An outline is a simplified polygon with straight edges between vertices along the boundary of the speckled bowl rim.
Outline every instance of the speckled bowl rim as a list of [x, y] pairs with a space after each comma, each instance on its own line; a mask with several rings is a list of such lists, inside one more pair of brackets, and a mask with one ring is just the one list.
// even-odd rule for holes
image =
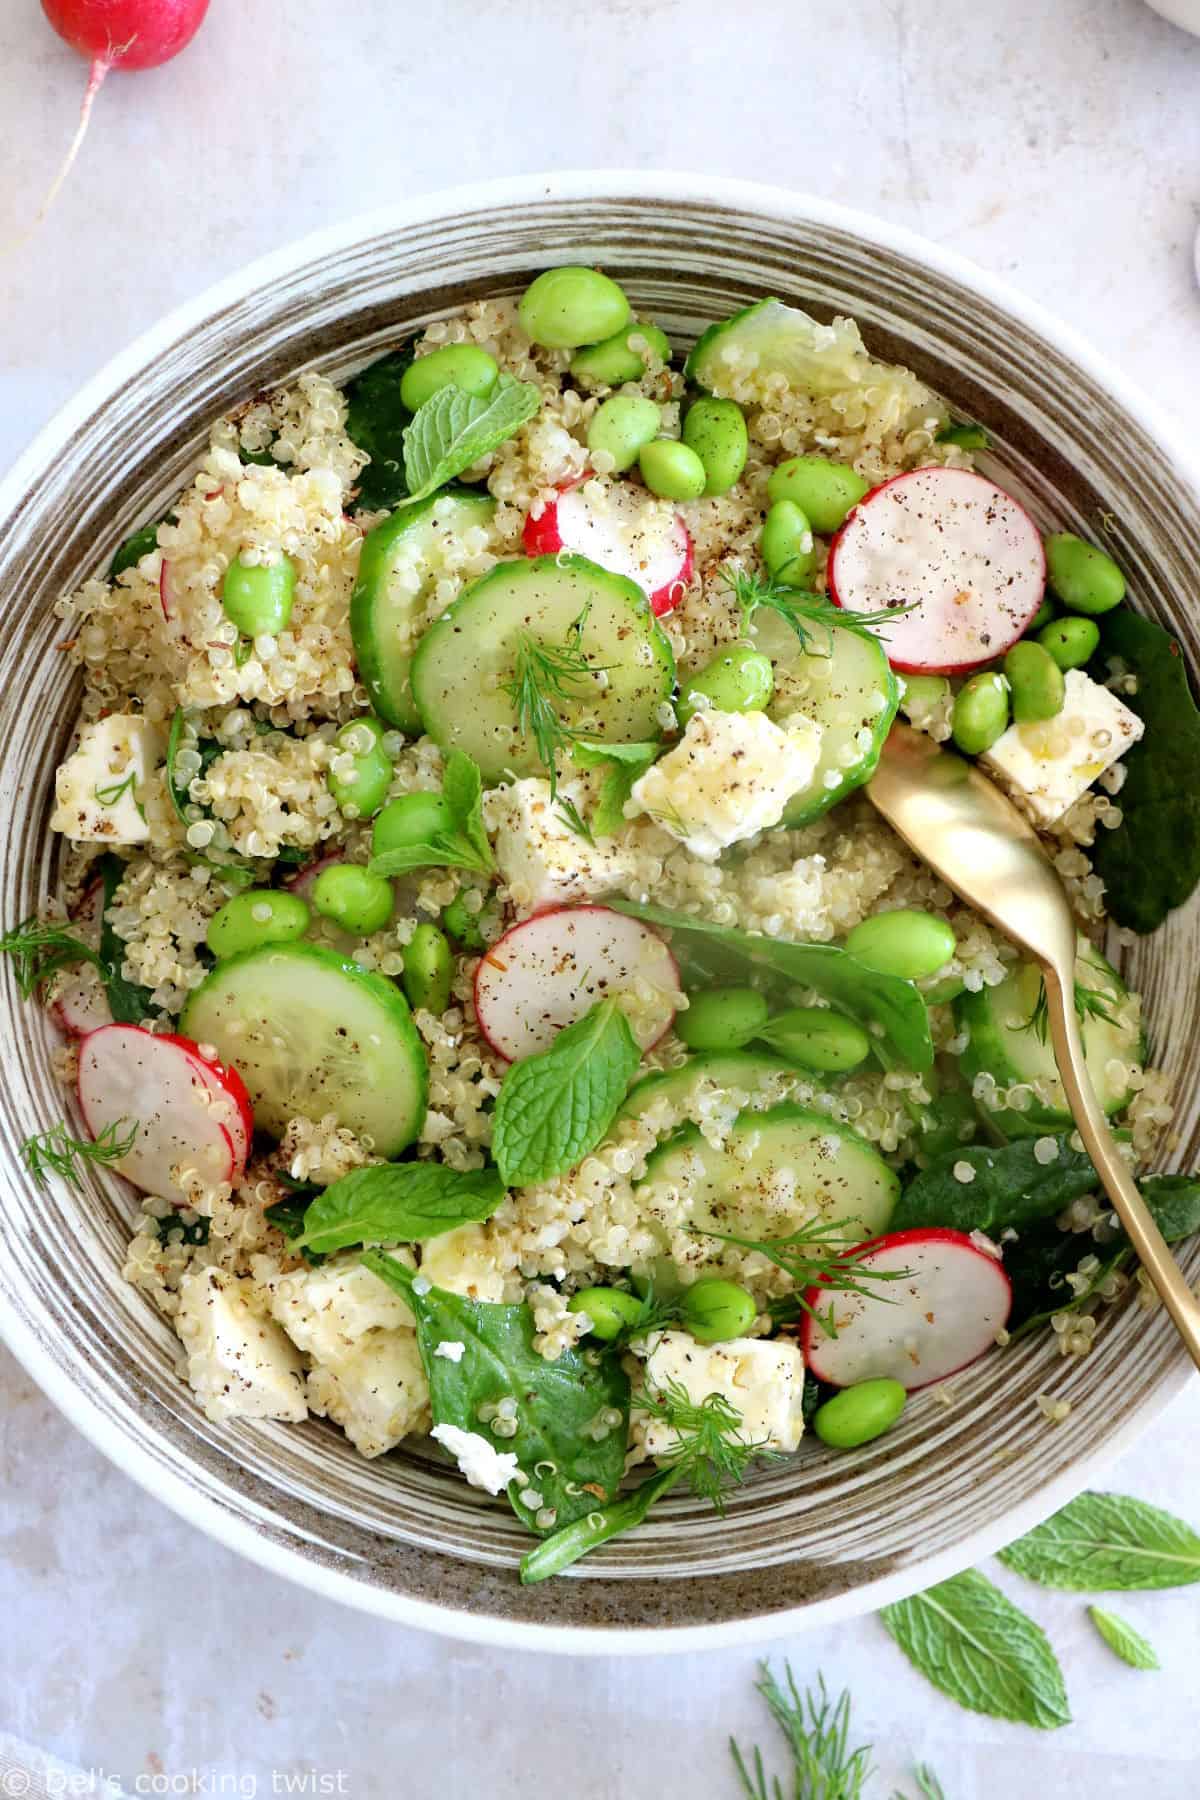
[[[925, 267], [971, 290], [1049, 341], [1136, 420], [1200, 497], [1200, 459], [1161, 410], [1078, 333], [1005, 282], [915, 233], [830, 201], [763, 184], [687, 173], [627, 171], [617, 169], [523, 176], [442, 190], [324, 228], [251, 263], [164, 317], [114, 358], [55, 415], [0, 483], [0, 522], [15, 514], [32, 482], [84, 422], [190, 329], [310, 262], [349, 252], [363, 239], [476, 211], [557, 201], [611, 200], [701, 204], [797, 225], [810, 224], [846, 233]], [[330, 1598], [408, 1626], [507, 1649], [580, 1654], [649, 1654], [714, 1649], [759, 1642], [870, 1612], [945, 1579], [995, 1551], [1057, 1510], [1144, 1433], [1189, 1380], [1193, 1371], [1182, 1350], [1145, 1404], [1096, 1448], [1027, 1501], [938, 1554], [835, 1595], [779, 1612], [686, 1627], [622, 1628], [564, 1626], [516, 1621], [430, 1604], [330, 1567], [262, 1533], [194, 1490], [184, 1476], [163, 1471], [149, 1451], [110, 1423], [22, 1319], [0, 1316], [0, 1337], [49, 1398], [94, 1445], [155, 1498], [221, 1543], [264, 1568]]]

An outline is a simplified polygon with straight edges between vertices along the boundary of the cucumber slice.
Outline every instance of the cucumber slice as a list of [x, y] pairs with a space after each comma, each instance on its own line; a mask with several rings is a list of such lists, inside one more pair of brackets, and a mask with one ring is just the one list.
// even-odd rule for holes
[[350, 610], [351, 631], [359, 672], [379, 716], [410, 734], [421, 731], [421, 721], [412, 697], [410, 678], [411, 661], [439, 576], [439, 546], [470, 528], [488, 525], [497, 504], [488, 493], [450, 488], [411, 508], [400, 508], [371, 531], [364, 540]]
[[[960, 996], [954, 1005], [958, 1024], [969, 1032], [969, 1043], [960, 1060], [962, 1071], [970, 1079], [985, 1071], [1004, 1089], [1018, 1083], [1045, 1083], [1050, 1100], [1035, 1100], [1026, 1111], [1007, 1107], [983, 1108], [986, 1118], [1008, 1137], [1027, 1136], [1058, 1129], [1071, 1122], [1047, 1028], [1043, 1039], [1034, 1021], [1041, 993], [1041, 973], [1034, 964], [1020, 964], [1000, 985]], [[1106, 959], [1088, 941], [1081, 939], [1074, 974], [1079, 987], [1100, 995], [1113, 1019], [1089, 1013], [1081, 1022], [1088, 1073], [1106, 1115], [1118, 1114], [1132, 1097], [1126, 1081], [1113, 1079], [1109, 1064], [1140, 1065], [1144, 1052], [1138, 1005]]]
[[833, 393], [853, 385], [871, 364], [857, 327], [851, 320], [839, 318], [831, 325], [820, 324], [803, 311], [769, 297], [705, 329], [684, 365], [687, 379], [717, 395], [728, 395], [737, 381], [751, 371], [761, 378], [782, 372], [791, 388], [818, 395]]
[[768, 1090], [778, 1079], [805, 1080], [804, 1073], [782, 1059], [764, 1053], [736, 1052], [713, 1052], [693, 1057], [680, 1067], [656, 1072], [646, 1076], [632, 1087], [616, 1117], [642, 1117], [651, 1105], [663, 1099], [680, 1108], [686, 1107], [704, 1081], [715, 1084], [719, 1089], [735, 1089], [748, 1096]]
[[871, 778], [899, 706], [900, 688], [879, 639], [841, 628], [814, 628], [814, 641], [830, 654], [805, 653], [795, 633], [778, 614], [762, 608], [751, 622], [749, 634], [757, 648], [772, 659], [776, 682], [767, 714], [778, 722], [797, 711], [814, 720], [823, 728], [819, 759], [809, 784], [790, 799], [780, 824], [786, 828], [797, 828], [817, 818]]
[[200, 1044], [216, 1046], [218, 1056], [241, 1074], [253, 1101], [255, 1126], [279, 1138], [294, 1116], [318, 1121], [330, 1113], [357, 1135], [370, 1135], [377, 1155], [392, 1159], [416, 1138], [425, 1117], [428, 1075], [425, 1052], [403, 995], [391, 982], [322, 947], [291, 942], [248, 951], [220, 963], [188, 999], [180, 1028]]
[[808, 1223], [846, 1221], [849, 1235], [861, 1241], [885, 1231], [899, 1193], [899, 1178], [869, 1143], [850, 1128], [816, 1112], [785, 1103], [762, 1113], [748, 1112], [740, 1115], [724, 1148], [714, 1149], [694, 1126], [686, 1128], [650, 1155], [644, 1182], [679, 1182], [694, 1197], [690, 1223], [702, 1232], [705, 1226], [757, 1239], [776, 1239], [792, 1234]]
[[564, 553], [501, 563], [463, 592], [421, 640], [412, 664], [412, 690], [425, 729], [445, 751], [456, 747], [474, 757], [486, 782], [496, 782], [507, 772], [522, 776], [543, 771], [536, 743], [520, 730], [516, 712], [504, 684], [511, 681], [522, 636], [558, 647], [569, 641], [572, 626], [582, 617], [579, 645], [595, 675], [569, 684], [580, 696], [555, 703], [567, 724], [590, 738], [614, 742], [646, 741], [662, 735], [657, 711], [673, 690], [676, 670], [670, 645], [639, 586], [577, 555]]

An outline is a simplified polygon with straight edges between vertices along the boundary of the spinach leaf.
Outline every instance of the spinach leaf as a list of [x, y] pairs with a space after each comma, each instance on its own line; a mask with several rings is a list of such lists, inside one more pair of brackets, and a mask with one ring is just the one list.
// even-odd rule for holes
[[1098, 829], [1091, 857], [1096, 872], [1105, 880], [1107, 911], [1115, 921], [1143, 933], [1155, 930], [1170, 910], [1185, 903], [1200, 879], [1200, 716], [1190, 691], [1186, 666], [1179, 644], [1154, 622], [1120, 607], [1102, 620], [1101, 655], [1122, 657], [1138, 680], [1138, 690], [1125, 701], [1145, 722], [1145, 736], [1124, 755], [1128, 775], [1120, 797], [1123, 821], [1115, 830]]
[[1157, 1670], [1161, 1666], [1153, 1648], [1145, 1638], [1119, 1616], [1092, 1604], [1087, 1611], [1100, 1636], [1119, 1658], [1133, 1668], [1144, 1671]]
[[[1043, 1140], [1019, 1139], [1001, 1147], [965, 1146], [946, 1153], [915, 1177], [902, 1192], [888, 1230], [935, 1226], [997, 1234], [1007, 1227], [1021, 1228], [1030, 1222], [1054, 1217], [1075, 1199], [1096, 1191], [1099, 1183], [1089, 1156], [1071, 1148], [1066, 1134], [1054, 1139], [1057, 1155], [1047, 1164], [1037, 1158], [1035, 1145]], [[963, 1165], [973, 1171], [973, 1177], [964, 1183], [954, 1172]]]
[[1139, 1183], [1142, 1194], [1165, 1239], [1171, 1244], [1200, 1232], [1200, 1176], [1184, 1174], [1161, 1174], [1142, 1178]]
[[344, 388], [347, 405], [347, 434], [353, 443], [372, 458], [360, 476], [354, 510], [372, 511], [391, 508], [406, 495], [403, 434], [413, 416], [400, 397], [400, 384], [413, 359], [408, 350], [390, 353], [360, 371]]
[[410, 504], [428, 497], [495, 449], [541, 408], [540, 391], [534, 383], [518, 383], [501, 377], [488, 397], [471, 396], [451, 384], [437, 391], [421, 405], [403, 435], [405, 476]]
[[157, 548], [157, 534], [160, 522], [156, 521], [147, 524], [134, 533], [118, 547], [111, 561], [109, 569], [109, 580], [114, 583], [121, 573], [137, 564], [143, 556], [149, 554]]
[[370, 860], [370, 871], [390, 879], [415, 869], [435, 866], [459, 867], [490, 874], [496, 866], [482, 818], [482, 784], [480, 770], [471, 757], [460, 750], [451, 750], [446, 760], [442, 796], [451, 815], [451, 830], [436, 833], [428, 840], [385, 851]]
[[814, 989], [865, 1025], [872, 1035], [875, 1052], [886, 1063], [895, 1061], [916, 1072], [933, 1067], [934, 1053], [925, 1001], [912, 982], [871, 970], [845, 950], [826, 944], [798, 943], [747, 933], [732, 927], [720, 926], [654, 906], [638, 904], [617, 898], [607, 902], [616, 909], [684, 936], [682, 951], [685, 961], [691, 956], [693, 939], [701, 944], [701, 968], [706, 977], [715, 972], [713, 963], [703, 961], [703, 945], [708, 945], [717, 953], [716, 964], [767, 967], [793, 984]]
[[1045, 1586], [1072, 1591], [1107, 1591], [1166, 1588], [1200, 1582], [1200, 1535], [1179, 1519], [1142, 1501], [1126, 1496], [1085, 1491], [1058, 1513], [1000, 1553], [1000, 1560], [1014, 1571]]
[[915, 1667], [936, 1687], [969, 1710], [1048, 1729], [1068, 1724], [1071, 1717], [1061, 1669], [1045, 1635], [1037, 1625], [981, 1574], [970, 1570], [909, 1599], [882, 1608], [881, 1622]]
[[439, 1163], [410, 1162], [375, 1165], [353, 1170], [312, 1199], [305, 1210], [303, 1229], [294, 1246], [327, 1253], [366, 1242], [389, 1244], [418, 1241], [491, 1216], [506, 1193], [496, 1169], [462, 1173]]
[[140, 1024], [154, 1015], [155, 1011], [148, 989], [128, 980], [123, 974], [124, 944], [107, 920], [107, 911], [125, 874], [125, 865], [113, 853], [108, 853], [99, 861], [98, 870], [102, 887], [100, 943], [101, 973], [114, 1021], [119, 1023]]
[[615, 998], [595, 1004], [583, 1018], [560, 1032], [548, 1050], [513, 1064], [505, 1075], [494, 1111], [493, 1153], [505, 1183], [511, 1187], [541, 1181], [570, 1169], [599, 1142], [613, 1120], [641, 1056], [625, 1016]]
[[204, 1246], [209, 1242], [210, 1222], [208, 1217], [200, 1215], [189, 1224], [184, 1224], [174, 1212], [157, 1221], [158, 1236], [162, 1244], [167, 1245], [173, 1232], [180, 1230], [184, 1244], [194, 1246]]
[[[366, 1251], [362, 1261], [405, 1298], [415, 1317], [419, 1350], [430, 1387], [433, 1421], [484, 1436], [499, 1450], [515, 1453], [522, 1478], [512, 1482], [507, 1493], [515, 1514], [531, 1529], [540, 1533], [582, 1519], [615, 1496], [622, 1478], [628, 1434], [630, 1390], [618, 1353], [567, 1349], [553, 1362], [542, 1357], [534, 1346], [535, 1325], [528, 1305], [479, 1302], [423, 1284], [415, 1273], [379, 1251]], [[517, 1402], [516, 1435], [503, 1438], [489, 1431], [487, 1409], [506, 1399]], [[435, 1354], [443, 1341], [466, 1346], [457, 1362]], [[540, 1497], [537, 1505], [527, 1504], [521, 1496], [530, 1490]], [[536, 1517], [550, 1513], [554, 1520], [539, 1526]]]
[[[1025, 1337], [1044, 1326], [1055, 1314], [1079, 1311], [1114, 1272], [1126, 1264], [1133, 1253], [1125, 1242], [1116, 1240], [1099, 1247], [1089, 1235], [1060, 1230], [1050, 1222], [1042, 1222], [1021, 1231], [1016, 1241], [1003, 1244], [1003, 1262], [1013, 1290], [1012, 1306], [1006, 1329], [1012, 1339]], [[1098, 1256], [1099, 1266], [1084, 1288], [1077, 1292], [1066, 1280], [1067, 1274], [1075, 1274], [1082, 1259], [1090, 1254]]]

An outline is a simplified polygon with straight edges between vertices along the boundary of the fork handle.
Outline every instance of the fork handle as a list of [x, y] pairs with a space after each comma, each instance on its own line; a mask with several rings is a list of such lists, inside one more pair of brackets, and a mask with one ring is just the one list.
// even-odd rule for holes
[[1200, 1364], [1200, 1303], [1192, 1291], [1136, 1185], [1099, 1104], [1086, 1069], [1084, 1049], [1074, 1002], [1074, 968], [1066, 975], [1053, 964], [1043, 966], [1052, 1041], [1059, 1071], [1078, 1132], [1128, 1237], [1198, 1368]]

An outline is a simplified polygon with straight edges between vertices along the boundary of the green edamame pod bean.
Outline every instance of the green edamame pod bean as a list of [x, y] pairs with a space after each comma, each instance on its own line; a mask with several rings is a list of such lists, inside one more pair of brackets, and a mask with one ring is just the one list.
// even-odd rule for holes
[[636, 320], [602, 342], [580, 351], [571, 360], [569, 371], [573, 378], [611, 387], [641, 379], [646, 372], [646, 355], [651, 354], [665, 365], [670, 360], [671, 350], [667, 335], [653, 324]]
[[335, 755], [327, 776], [329, 790], [340, 809], [349, 818], [371, 818], [384, 805], [393, 775], [393, 766], [381, 743], [385, 728], [378, 719], [368, 716], [351, 722], [340, 729], [335, 739]]
[[761, 552], [769, 574], [776, 580], [799, 587], [809, 578], [816, 563], [817, 555], [811, 524], [803, 510], [792, 500], [778, 500], [768, 508], [764, 521], [760, 543]]
[[383, 927], [393, 915], [394, 897], [391, 882], [358, 864], [342, 863], [323, 871], [315, 880], [312, 890], [312, 903], [315, 910], [354, 935], [366, 936]]
[[641, 474], [648, 489], [657, 496], [678, 501], [698, 499], [704, 492], [707, 478], [704, 466], [696, 452], [680, 441], [669, 439], [656, 439], [642, 448], [638, 458]]
[[642, 1303], [636, 1296], [623, 1290], [607, 1287], [593, 1287], [578, 1291], [568, 1302], [568, 1312], [586, 1313], [591, 1322], [591, 1334], [604, 1341], [612, 1341], [642, 1316]]
[[612, 458], [615, 471], [620, 472], [632, 466], [645, 446], [653, 442], [661, 427], [661, 410], [654, 401], [639, 395], [614, 395], [599, 406], [588, 427], [587, 436], [588, 448], [594, 453], [604, 453]]
[[1082, 667], [1091, 659], [1099, 645], [1100, 631], [1094, 620], [1086, 617], [1066, 616], [1054, 620], [1037, 633], [1036, 641], [1046, 649], [1061, 670], [1066, 671]]
[[1008, 685], [1003, 676], [993, 671], [983, 671], [968, 680], [956, 696], [952, 713], [952, 735], [955, 746], [965, 754], [975, 756], [984, 753], [1002, 736], [1009, 723]]
[[694, 1050], [727, 1050], [740, 1048], [757, 1036], [769, 1017], [769, 1008], [763, 996], [749, 987], [726, 987], [704, 990], [688, 996], [689, 1004], [675, 1018], [675, 1031], [685, 1045]]
[[474, 397], [483, 397], [490, 393], [498, 378], [499, 368], [494, 358], [480, 346], [468, 343], [446, 345], [414, 360], [401, 379], [400, 396], [403, 405], [413, 412], [442, 388], [451, 385]]
[[1108, 612], [1123, 600], [1126, 589], [1125, 578], [1116, 563], [1105, 552], [1070, 533], [1059, 533], [1046, 536], [1045, 547], [1049, 585], [1055, 594], [1070, 611], [1081, 614], [1098, 615]]
[[303, 936], [310, 922], [310, 910], [303, 898], [286, 890], [248, 889], [229, 900], [210, 919], [206, 935], [207, 946], [219, 960], [271, 943], [295, 941]]
[[834, 1448], [852, 1449], [871, 1441], [888, 1431], [901, 1418], [907, 1398], [905, 1388], [898, 1382], [884, 1377], [857, 1383], [842, 1390], [818, 1408], [813, 1419], [813, 1429], [822, 1442]]
[[479, 926], [477, 915], [468, 911], [461, 893], [443, 910], [441, 921], [444, 930], [465, 949], [476, 952], [482, 951], [485, 947], [485, 941]]
[[870, 484], [851, 467], [816, 456], [799, 456], [781, 464], [772, 472], [766, 492], [771, 503], [785, 499], [793, 500], [807, 516], [814, 530], [826, 534], [833, 532], [843, 523], [848, 512], [868, 492]]
[[725, 712], [745, 712], [763, 710], [771, 697], [774, 683], [774, 671], [770, 659], [749, 645], [738, 643], [719, 653], [695, 676], [681, 677], [681, 692], [675, 708], [680, 723], [684, 727], [697, 709], [693, 695], [707, 701], [714, 710]]
[[809, 1069], [828, 1072], [844, 1072], [859, 1066], [870, 1054], [871, 1042], [867, 1032], [853, 1019], [827, 1008], [795, 1007], [775, 1016], [758, 1036], [787, 1060]]
[[900, 676], [901, 688], [900, 710], [911, 720], [926, 718], [943, 705], [950, 692], [950, 682], [943, 676], [906, 673]]
[[719, 496], [729, 491], [736, 483], [744, 470], [748, 453], [748, 429], [741, 408], [733, 400], [705, 397], [696, 400], [686, 414], [682, 429], [682, 440], [700, 459], [705, 471], [706, 479], [703, 492], [707, 496]]
[[756, 1304], [751, 1294], [741, 1286], [723, 1279], [702, 1279], [683, 1291], [681, 1303], [682, 1321], [686, 1330], [699, 1342], [708, 1344], [726, 1341], [743, 1335], [753, 1323], [757, 1312]]
[[377, 857], [388, 851], [430, 842], [437, 833], [452, 831], [453, 820], [448, 806], [440, 793], [421, 790], [397, 797], [384, 806], [375, 820], [372, 836], [372, 854]]
[[226, 615], [243, 635], [250, 638], [277, 635], [286, 628], [292, 613], [296, 575], [294, 564], [284, 555], [271, 564], [247, 564], [240, 557], [231, 563], [225, 574], [222, 591], [222, 604]]
[[1026, 635], [1032, 635], [1038, 633], [1053, 620], [1057, 617], [1057, 609], [1052, 599], [1045, 597], [1026, 629]]
[[954, 955], [957, 941], [952, 927], [938, 916], [914, 908], [900, 908], [874, 915], [853, 928], [845, 940], [845, 948], [861, 962], [879, 973], [915, 980], [933, 975]]
[[1023, 640], [1011, 648], [1004, 659], [1004, 671], [1011, 689], [1013, 718], [1019, 724], [1042, 720], [1056, 716], [1062, 709], [1065, 698], [1065, 684], [1062, 670], [1046, 648], [1036, 641]]
[[518, 314], [521, 325], [534, 342], [550, 348], [573, 348], [601, 343], [622, 330], [632, 319], [628, 298], [616, 283], [595, 269], [577, 266], [547, 269], [530, 284], [519, 303]]
[[447, 1010], [450, 1002], [454, 963], [449, 943], [443, 932], [430, 922], [418, 924], [404, 952], [402, 986], [413, 1010], [422, 1009], [439, 1016]]

